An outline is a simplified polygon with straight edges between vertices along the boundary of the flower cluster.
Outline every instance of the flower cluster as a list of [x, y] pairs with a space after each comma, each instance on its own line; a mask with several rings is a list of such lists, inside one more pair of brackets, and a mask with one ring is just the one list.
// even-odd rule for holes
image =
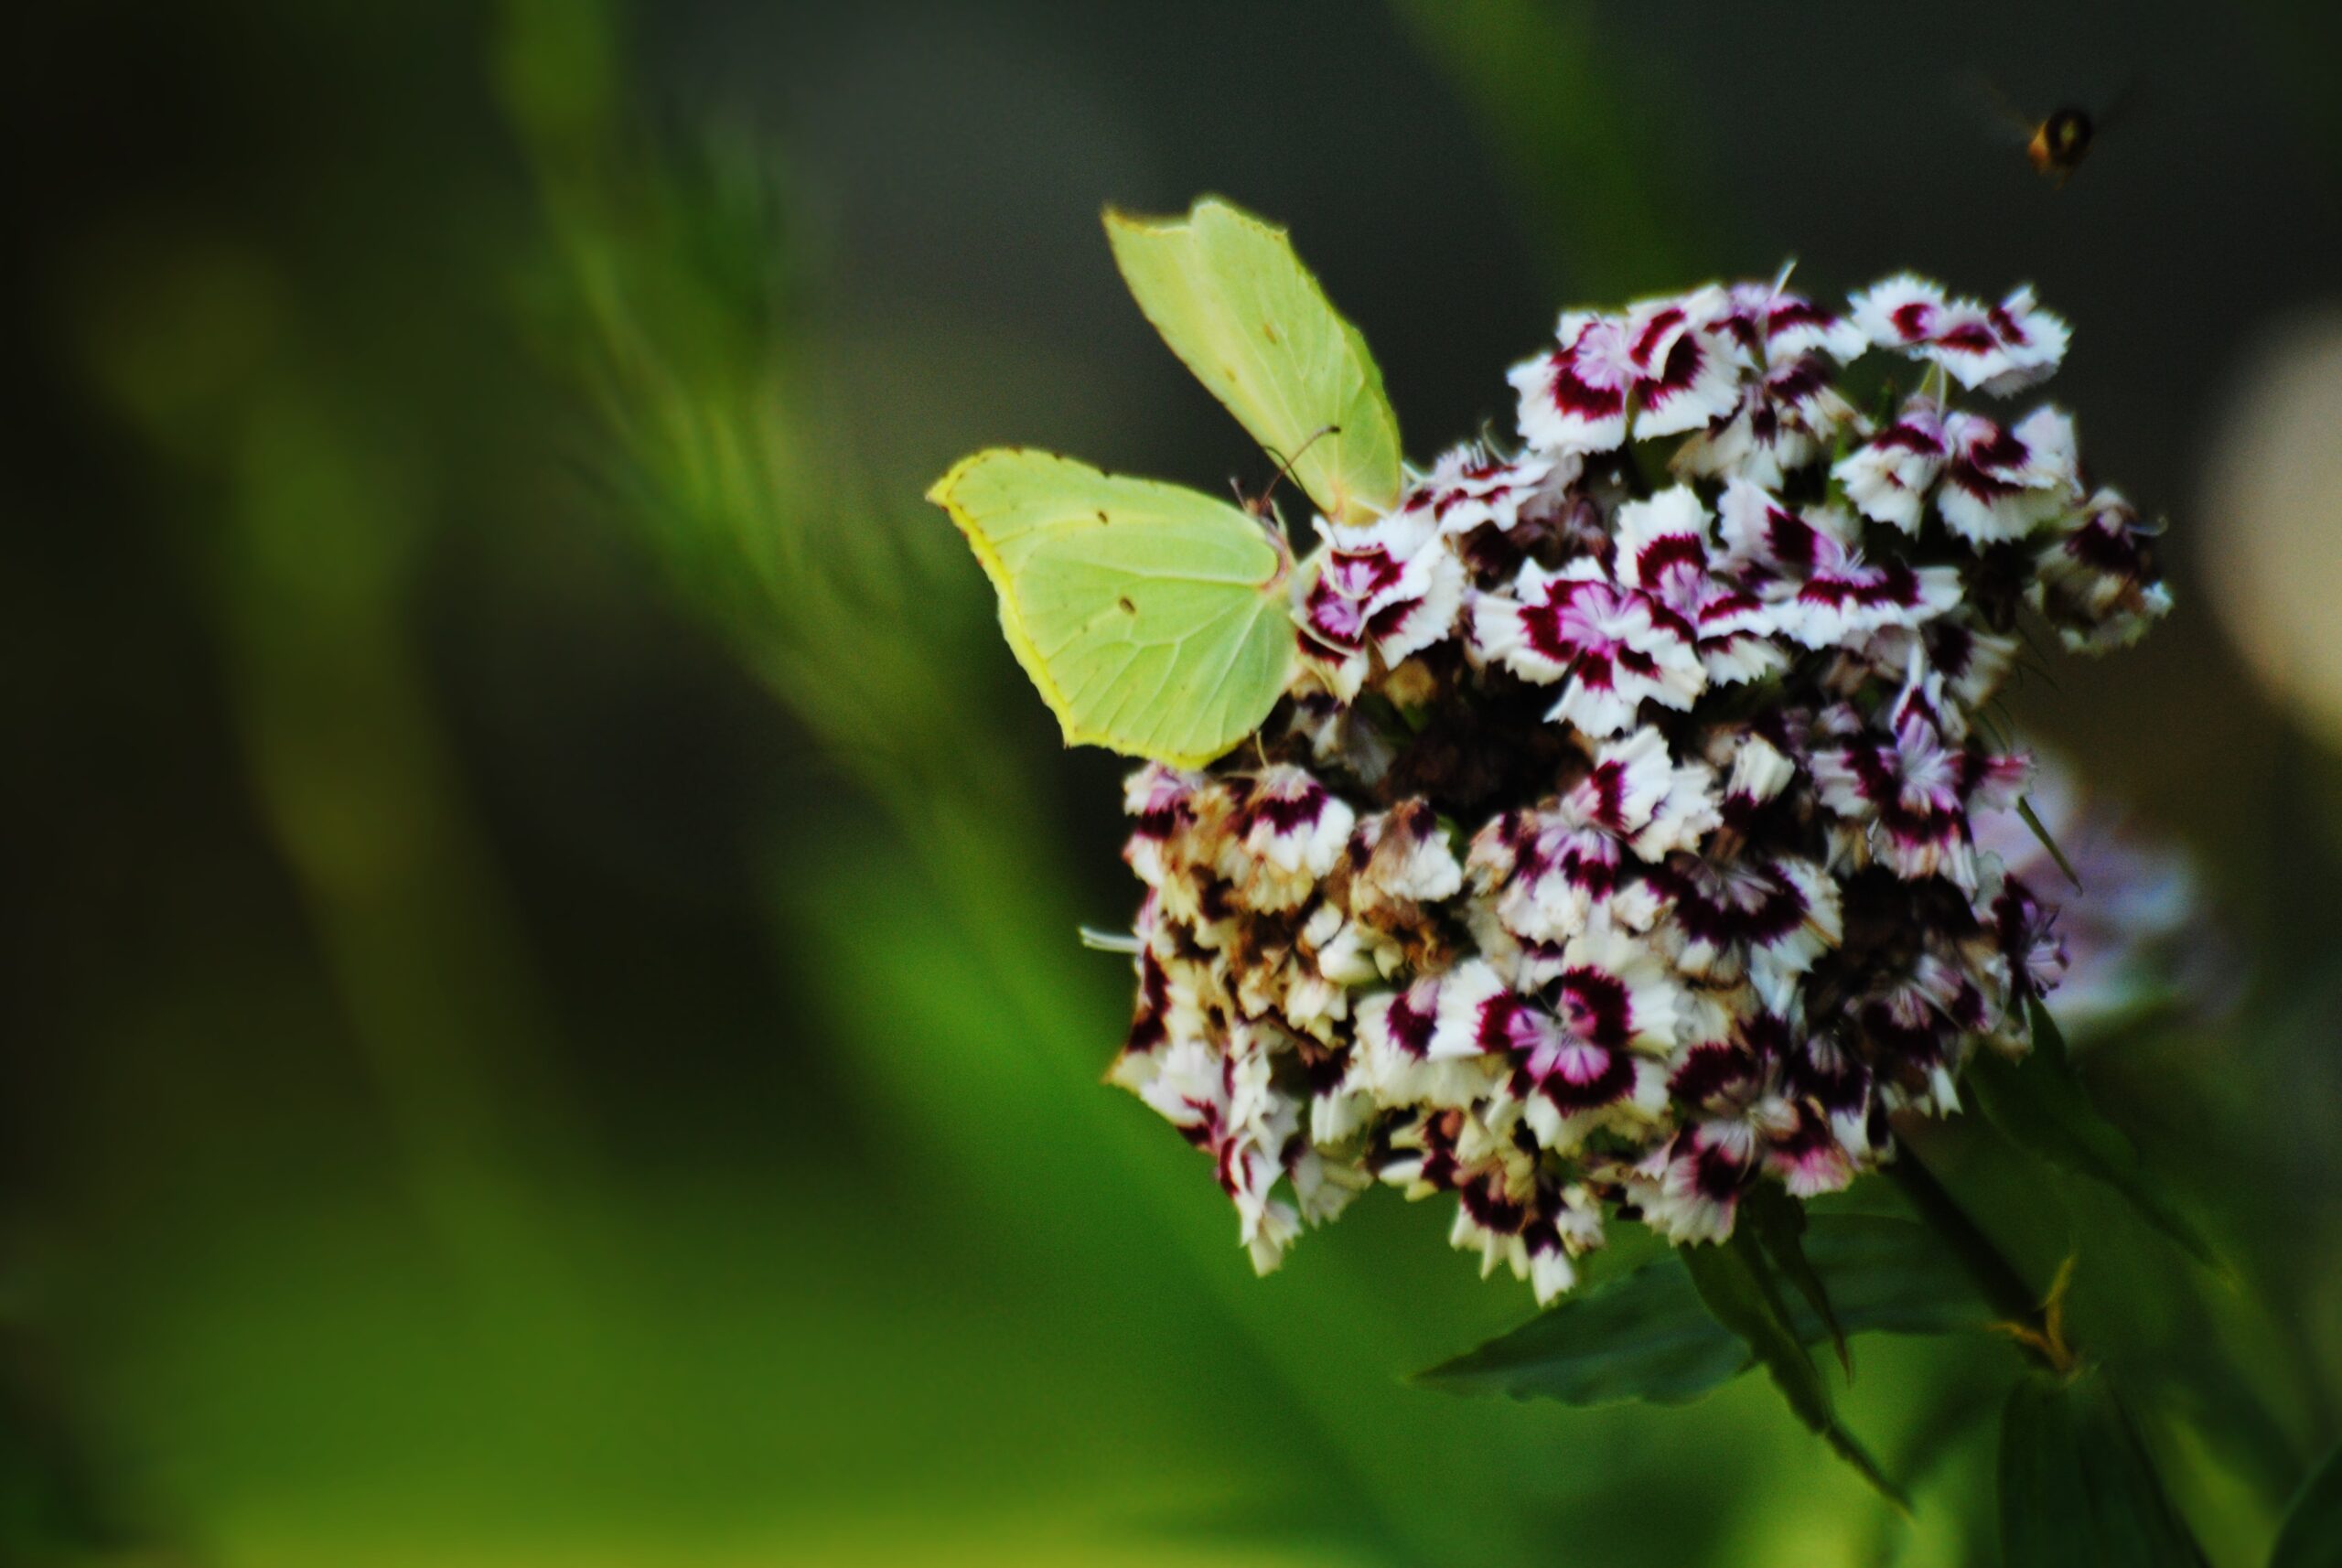
[[[1563, 318], [1555, 344], [1516, 370], [1519, 450], [1451, 450], [1370, 525], [1316, 524], [1324, 542], [1295, 575], [1298, 676], [1256, 739], [1203, 772], [1148, 765], [1129, 782], [1130, 863], [1148, 889], [1136, 920], [1137, 1015], [1112, 1074], [1209, 1155], [1258, 1268], [1374, 1182], [1458, 1199], [1453, 1240], [1554, 1297], [1616, 1215], [1683, 1242], [1724, 1237], [1757, 1182], [1802, 1197], [1837, 1189], [1891, 1154], [1893, 1116], [1948, 1114], [1972, 1052], [2027, 1049], [2026, 999], [2057, 984], [2064, 958], [2047, 887], [1981, 846], [1977, 822], [2014, 808], [2030, 768], [1982, 714], [2017, 663], [2024, 608], [2086, 651], [2128, 644], [2169, 606], [2141, 519], [2118, 493], [2085, 482], [2070, 418], [2046, 405], [2012, 419], [1952, 404], [1952, 389], [2007, 397], [2050, 375], [2068, 333], [2024, 290], [1987, 306], [1898, 276], [1832, 313], [1775, 284], [1739, 285]], [[1867, 418], [1839, 387], [1845, 365], [1876, 350], [1918, 362], [1915, 391]]]

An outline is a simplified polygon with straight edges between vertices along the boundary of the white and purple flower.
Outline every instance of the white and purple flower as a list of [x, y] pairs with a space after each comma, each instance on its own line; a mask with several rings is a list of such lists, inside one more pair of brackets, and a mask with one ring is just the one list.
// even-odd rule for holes
[[1916, 681], [1890, 711], [1885, 729], [1866, 729], [1814, 754], [1812, 777], [1821, 804], [1848, 822], [1864, 826], [1868, 849], [1905, 880], [1941, 875], [1972, 895], [1978, 886], [1971, 820], [1971, 807], [2013, 808], [2030, 773], [2030, 759], [2021, 755], [1994, 755], [1972, 743], [1949, 739], [1936, 713], [1935, 693]]
[[1629, 439], [1678, 435], [1700, 428], [1730, 412], [1738, 400], [1740, 373], [1734, 344], [1724, 328], [1728, 301], [1724, 290], [1712, 287], [1687, 295], [1645, 301], [1618, 315], [1574, 312], [1562, 317], [1553, 350], [1514, 368], [1509, 378], [1519, 395], [1520, 434], [1531, 449], [1550, 455], [1601, 453], [1615, 449]]
[[1296, 576], [1301, 651], [1322, 670], [1328, 687], [1343, 702], [1354, 697], [1377, 659], [1388, 669], [1449, 637], [1455, 627], [1465, 587], [1465, 568], [1453, 553], [1441, 547], [1437, 524], [1427, 510], [1399, 510], [1368, 527], [1320, 525], [1326, 543]]
[[2079, 651], [2101, 652], [2132, 645], [2170, 610], [2172, 600], [2156, 562], [2154, 542], [2160, 527], [2143, 521], [2134, 509], [2116, 490], [2101, 489], [2082, 508], [2073, 529], [2042, 547], [2028, 599], [2057, 627], [2067, 648]]
[[1944, 469], [1949, 454], [1941, 407], [1923, 395], [1907, 401], [1894, 423], [1872, 435], [1832, 468], [1832, 478], [1842, 486], [1849, 500], [1868, 519], [1894, 525], [1910, 536], [1918, 533], [1926, 504]]
[[[1128, 781], [1126, 858], [1145, 889], [1133, 933], [1136, 996], [1126, 1044], [1111, 1072], [1208, 1155], [1260, 1269], [1374, 1180], [1455, 1202], [1451, 1240], [1552, 1300], [1616, 1219], [1638, 1219], [1681, 1245], [1725, 1238], [1753, 1192], [1831, 1193], [1894, 1155], [1896, 1114], [1950, 1115], [1974, 1054], [2028, 1049], [2027, 1002], [2042, 997], [2086, 1025], [2102, 932], [2012, 822], [2033, 765], [1979, 716], [2014, 669], [2025, 607], [2088, 652], [2129, 643], [2169, 608], [2149, 528], [2117, 490], [2085, 491], [2072, 420], [2045, 406], [2011, 424], [1952, 403], [1956, 388], [2003, 395], [2042, 380], [2064, 355], [2068, 328], [2021, 290], [1989, 306], [1896, 277], [1833, 313], [1770, 282], [1565, 316], [1553, 348], [1514, 371], [1524, 451], [1461, 445], [1416, 475], [1388, 515], [1333, 527], [1295, 578], [1295, 673], [1279, 712], [1252, 742], [1202, 770], [1145, 765]], [[1836, 368], [1876, 344], [1923, 362], [1892, 422], [1873, 430], [1836, 388]], [[2170, 932], [2168, 886], [2146, 876], [2101, 908], [2127, 930]], [[1674, 437], [1664, 468], [1624, 445]]]
[[1474, 606], [1472, 637], [1477, 653], [1534, 684], [1563, 683], [1563, 693], [1547, 715], [1591, 736], [1611, 736], [1630, 726], [1646, 701], [1678, 710], [1688, 710], [1708, 682], [1695, 630], [1638, 588], [1613, 582], [1593, 563], [1581, 561], [1555, 573], [1528, 563], [1507, 592], [1482, 595]]
[[1727, 483], [1720, 501], [1720, 532], [1735, 560], [1743, 564], [1773, 610], [1772, 624], [1785, 640], [1810, 649], [1854, 645], [1884, 628], [1915, 627], [1950, 612], [1960, 601], [1962, 585], [1956, 567], [1914, 564], [1891, 555], [1875, 561], [1864, 557], [1855, 521], [1832, 507], [1791, 510], [1752, 483], [1736, 478]]
[[2043, 526], [2073, 511], [2082, 498], [2072, 421], [2057, 410], [2045, 405], [2011, 428], [1983, 416], [1955, 413], [1947, 417], [1944, 428], [1948, 455], [1937, 502], [1946, 525], [1962, 539], [1977, 546], [2024, 539]]
[[2066, 351], [2070, 333], [2064, 320], [2038, 308], [2030, 287], [2020, 287], [1993, 306], [1947, 297], [1939, 286], [1908, 274], [1885, 281], [1853, 300], [1853, 318], [1876, 346], [1898, 349], [1939, 366], [1964, 388], [1997, 396], [2025, 390], [2054, 374]]

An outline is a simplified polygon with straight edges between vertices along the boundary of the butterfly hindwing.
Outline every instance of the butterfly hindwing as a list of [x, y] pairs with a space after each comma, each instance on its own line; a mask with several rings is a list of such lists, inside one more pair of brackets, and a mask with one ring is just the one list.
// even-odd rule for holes
[[1118, 265], [1137, 302], [1172, 349], [1276, 459], [1290, 462], [1294, 478], [1327, 517], [1342, 522], [1368, 522], [1395, 504], [1403, 480], [1400, 438], [1379, 371], [1358, 330], [1339, 316], [1293, 250], [1284, 231], [1221, 200], [1206, 198], [1183, 219], [1147, 220], [1109, 209], [1104, 220]]
[[1295, 639], [1287, 606], [1287, 557], [1260, 523], [1238, 508], [1178, 486], [1106, 474], [1069, 458], [1032, 450], [993, 449], [962, 460], [929, 492], [967, 537], [999, 594], [1002, 624], [1009, 644], [1061, 725], [1068, 744], [1091, 744], [1180, 766], [1198, 767], [1229, 750], [1262, 723], [1288, 682]]

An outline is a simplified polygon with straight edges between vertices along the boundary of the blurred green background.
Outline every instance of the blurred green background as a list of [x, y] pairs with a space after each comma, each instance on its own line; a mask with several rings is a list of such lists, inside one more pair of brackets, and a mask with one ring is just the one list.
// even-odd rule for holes
[[[1612, 1563], [1991, 1563], [1989, 1421], [2008, 1358], [1994, 1345], [1865, 1341], [1849, 1418], [1919, 1489], [1918, 1523], [1900, 1526], [1747, 1378], [1692, 1411], [1570, 1411], [1449, 1399], [1402, 1378], [1529, 1316], [1529, 1294], [1446, 1250], [1445, 1208], [1380, 1195], [1257, 1282], [1202, 1164], [1137, 1102], [1098, 1083], [1127, 1016], [1127, 970], [1071, 937], [1128, 918], [1113, 758], [1064, 753], [997, 637], [981, 575], [919, 489], [964, 450], [1015, 440], [1207, 487], [1264, 467], [1123, 296], [1095, 222], [1101, 202], [1166, 210], [1212, 189], [1280, 219], [1375, 348], [1418, 458], [1510, 413], [1503, 374], [1573, 302], [1778, 268], [1826, 293], [1912, 266], [1979, 294], [2030, 278], [2077, 328], [2058, 399], [2079, 411], [2094, 465], [2171, 520], [2180, 611], [2140, 650], [2024, 690], [2019, 720], [2202, 863], [2224, 943], [2251, 961], [2244, 1006], [2217, 1027], [2172, 1021], [2099, 1046], [2093, 1082], [2238, 1263], [2226, 1291], [2091, 1191], [2049, 1180], [1956, 1126], [1930, 1154], [2040, 1279], [2087, 1234], [2076, 1305], [2090, 1342], [2143, 1368], [2184, 1499], [2220, 1564], [2259, 1562], [2273, 1506], [2342, 1415], [2342, 788], [2312, 667], [2342, 658], [2315, 613], [2288, 643], [2238, 563], [2342, 593], [2342, 512], [2300, 514], [2272, 544], [2253, 486], [2335, 442], [2247, 443], [2305, 405], [2253, 402], [2274, 360], [2342, 311], [2335, 25], [2309, 7], [1640, 7], [1542, 0], [854, 6], [218, 3], [43, 7], [11, 20], [0, 128], [9, 187], [8, 637], [6, 1044], [0, 1123], [0, 1562], [183, 1564]], [[1979, 77], [2031, 106], [2138, 91], [2069, 189], [2041, 183], [1980, 107]]]

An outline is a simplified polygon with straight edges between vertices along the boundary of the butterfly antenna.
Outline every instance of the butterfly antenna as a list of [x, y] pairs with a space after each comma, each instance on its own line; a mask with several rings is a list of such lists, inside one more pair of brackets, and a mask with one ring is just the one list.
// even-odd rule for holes
[[[1290, 458], [1281, 458], [1279, 468], [1259, 499], [1256, 506], [1262, 510], [1266, 509], [1278, 483], [1289, 476], [1294, 466], [1317, 441], [1329, 435], [1339, 435], [1339, 425], [1328, 424], [1311, 435], [1294, 453]], [[1273, 456], [1277, 456], [1273, 448], [1264, 447]]]

